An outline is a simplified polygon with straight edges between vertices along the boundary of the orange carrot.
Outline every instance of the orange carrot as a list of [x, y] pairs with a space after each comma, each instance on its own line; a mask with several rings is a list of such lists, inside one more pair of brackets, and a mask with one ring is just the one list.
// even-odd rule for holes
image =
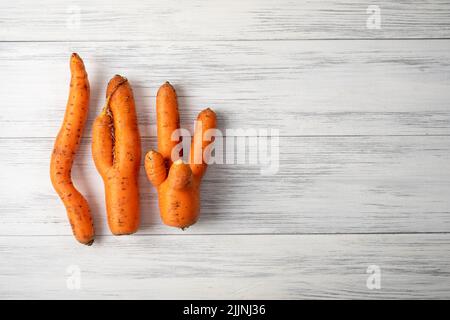
[[[198, 117], [191, 149], [190, 164], [186, 164], [178, 158], [178, 154], [172, 152], [179, 141], [171, 141], [173, 131], [179, 128], [179, 118], [176, 93], [172, 86], [167, 81], [159, 90], [157, 96], [157, 128], [159, 152], [152, 150], [147, 153], [145, 159], [145, 167], [149, 181], [157, 188], [161, 219], [165, 224], [183, 229], [195, 223], [198, 219], [200, 208], [200, 182], [206, 170], [207, 166], [203, 157], [203, 150], [212, 142], [204, 139], [205, 132], [216, 127], [216, 114], [209, 108], [201, 111]], [[200, 155], [200, 159], [196, 159], [194, 150], [195, 146]]]
[[140, 219], [138, 179], [141, 156], [141, 150], [140, 137], [132, 89], [127, 79], [116, 74], [109, 82], [106, 94], [106, 103], [101, 113], [96, 119], [93, 126], [93, 134], [92, 151], [95, 164], [104, 182], [108, 222], [111, 232], [116, 235], [130, 234], [136, 232], [139, 226]]
[[94, 229], [89, 206], [86, 200], [74, 186], [71, 177], [71, 171], [75, 154], [78, 148], [83, 130], [88, 114], [90, 90], [88, 78], [82, 59], [75, 53], [73, 53], [70, 60], [71, 79], [69, 96], [62, 126], [56, 138], [51, 158], [50, 171], [51, 181], [54, 188], [63, 202], [64, 203], [74, 236], [81, 244], [91, 245], [94, 241]]
[[158, 146], [158, 150], [165, 160], [168, 167], [172, 164], [172, 158], [171, 154], [176, 145], [179, 143], [179, 140], [172, 140], [172, 133], [180, 127], [180, 122], [178, 109], [177, 96], [174, 88], [167, 82], [162, 85], [158, 91], [156, 101], [157, 109], [156, 107], [157, 126]]

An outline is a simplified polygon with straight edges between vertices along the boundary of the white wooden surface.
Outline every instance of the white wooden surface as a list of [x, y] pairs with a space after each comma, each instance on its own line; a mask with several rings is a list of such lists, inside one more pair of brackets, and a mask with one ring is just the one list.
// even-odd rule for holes
[[[2, 99], [0, 123], [0, 298], [223, 298], [227, 299], [274, 298], [450, 298], [450, 3], [443, 1], [379, 1], [371, 4], [365, 1], [185, 1], [181, 2], [79, 0], [74, 2], [26, 0], [0, 3], [0, 95]], [[101, 108], [106, 83], [115, 72], [128, 76], [134, 88], [145, 150], [155, 146], [154, 94], [161, 83], [169, 79], [179, 92], [183, 126], [190, 127], [196, 113], [207, 105], [218, 111], [220, 128], [278, 129], [280, 133], [280, 166], [277, 175], [261, 176], [259, 165], [218, 164], [209, 169], [202, 187], [202, 215], [199, 223], [183, 232], [163, 226], [159, 220], [155, 194], [141, 171], [142, 229], [134, 236], [112, 237], [106, 227], [102, 183], [92, 163], [89, 146], [92, 120]], [[92, 87], [91, 112], [74, 170], [74, 178], [92, 206], [98, 238], [92, 247], [79, 246], [72, 238], [63, 206], [51, 187], [48, 172], [49, 154], [63, 115], [68, 89], [68, 57], [72, 51], [79, 52], [86, 62]], [[381, 11], [381, 29], [366, 29], [367, 6], [378, 5]], [[372, 265], [381, 267], [381, 289], [368, 290], [366, 269]], [[68, 286], [77, 274], [74, 270], [80, 271], [81, 289]]]

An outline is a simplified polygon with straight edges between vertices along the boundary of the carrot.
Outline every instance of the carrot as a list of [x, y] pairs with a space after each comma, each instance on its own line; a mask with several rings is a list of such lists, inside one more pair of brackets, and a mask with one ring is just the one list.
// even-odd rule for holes
[[[179, 129], [179, 118], [176, 91], [167, 81], [158, 91], [156, 104], [158, 145], [159, 152], [152, 150], [147, 153], [145, 159], [145, 167], [148, 178], [157, 190], [161, 219], [167, 225], [184, 229], [195, 223], [198, 219], [200, 208], [200, 184], [207, 167], [203, 154], [204, 149], [212, 142], [204, 139], [204, 134], [208, 130], [216, 127], [216, 114], [209, 108], [199, 113], [192, 143], [189, 164], [183, 162], [176, 153], [172, 155], [172, 151], [179, 141], [171, 141], [171, 137], [174, 130]], [[199, 152], [195, 153], [194, 148]]]
[[71, 79], [69, 96], [63, 122], [55, 141], [50, 164], [50, 175], [52, 184], [65, 206], [70, 224], [75, 237], [81, 244], [91, 245], [94, 241], [94, 228], [89, 206], [86, 200], [74, 186], [71, 177], [71, 171], [75, 154], [78, 148], [83, 130], [88, 114], [90, 90], [88, 78], [82, 59], [75, 53], [72, 53], [70, 61]]
[[165, 160], [168, 167], [172, 164], [172, 151], [179, 142], [179, 140], [172, 140], [172, 133], [180, 127], [180, 122], [176, 92], [169, 82], [164, 83], [158, 91], [156, 100], [157, 110], [156, 108], [158, 144], [158, 150]]
[[92, 152], [95, 165], [104, 182], [107, 214], [109, 227], [112, 233], [116, 235], [130, 234], [136, 232], [140, 224], [138, 179], [141, 157], [141, 148], [140, 137], [132, 89], [127, 79], [116, 74], [108, 83], [105, 106], [100, 114], [96, 119], [93, 126], [93, 133]]

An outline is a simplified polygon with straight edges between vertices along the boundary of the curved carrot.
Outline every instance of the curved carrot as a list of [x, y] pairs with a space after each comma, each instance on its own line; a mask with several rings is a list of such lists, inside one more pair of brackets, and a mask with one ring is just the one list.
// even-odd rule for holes
[[65, 114], [62, 126], [56, 138], [51, 158], [50, 171], [51, 181], [54, 188], [65, 205], [74, 236], [79, 242], [90, 246], [94, 241], [94, 229], [89, 206], [86, 200], [74, 186], [71, 177], [71, 171], [75, 154], [78, 148], [83, 130], [88, 114], [90, 90], [88, 78], [82, 59], [75, 53], [73, 53], [70, 60], [71, 79], [70, 86], [70, 91]]
[[138, 178], [140, 166], [141, 154], [140, 137], [132, 89], [126, 78], [117, 75], [112, 78], [108, 84], [106, 95], [107, 99], [104, 109], [96, 119], [93, 126], [93, 134], [92, 151], [95, 164], [104, 182], [108, 222], [111, 232], [116, 235], [130, 234], [136, 232], [139, 226], [140, 219], [139, 214], [139, 199]]
[[[152, 150], [148, 152], [145, 158], [145, 167], [149, 181], [157, 188], [161, 220], [167, 225], [184, 229], [195, 223], [198, 219], [200, 208], [200, 183], [207, 166], [203, 157], [203, 150], [212, 142], [204, 139], [204, 135], [207, 130], [216, 127], [216, 114], [209, 108], [199, 113], [192, 143], [190, 158], [190, 164], [186, 164], [180, 159], [171, 159], [171, 152], [178, 142], [170, 140], [173, 130], [179, 129], [179, 117], [175, 91], [167, 81], [158, 91], [157, 106], [158, 147], [160, 152]], [[200, 153], [199, 160], [194, 157]], [[193, 151], [197, 147], [197, 154]]]

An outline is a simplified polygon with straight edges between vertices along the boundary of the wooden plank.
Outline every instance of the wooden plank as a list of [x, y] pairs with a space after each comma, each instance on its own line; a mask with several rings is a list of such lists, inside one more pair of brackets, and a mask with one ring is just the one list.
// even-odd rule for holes
[[[210, 168], [202, 185], [202, 216], [200, 222], [183, 233], [192, 234], [307, 233], [412, 232], [450, 232], [449, 200], [450, 184], [450, 144], [447, 136], [391, 137], [380, 136], [368, 137], [280, 137], [279, 171], [274, 176], [261, 176], [261, 169], [267, 166], [260, 163], [251, 165], [248, 159], [242, 164], [215, 164]], [[0, 170], [1, 176], [0, 189], [4, 191], [0, 196], [2, 222], [0, 226], [0, 235], [69, 235], [70, 231], [63, 206], [51, 187], [48, 171], [48, 163], [53, 144], [52, 139], [0, 139]], [[102, 182], [94, 167], [90, 153], [90, 141], [85, 139], [78, 154], [74, 171], [74, 179], [91, 204], [98, 234], [110, 234], [106, 224]], [[148, 182], [142, 168], [141, 175], [142, 234], [183, 234], [180, 230], [169, 228], [160, 223], [155, 192]], [[156, 140], [144, 138], [143, 149], [148, 150], [156, 145]]]
[[[28, 1], [20, 0], [9, 3], [3, 1], [0, 6], [0, 41], [36, 41], [49, 40], [53, 41], [132, 40], [204, 40], [293, 39], [366, 38], [441, 38], [450, 36], [450, 4], [446, 1], [377, 1], [373, 3], [362, 0], [346, 2], [333, 0], [313, 1], [290, 1], [266, 0], [240, 1], [236, 0], [223, 2], [218, 0], [208, 1], [197, 0], [185, 2], [171, 2], [130, 0], [122, 3], [103, 0], [80, 0], [69, 4], [55, 0], [40, 1], [38, 5], [30, 5]], [[373, 28], [372, 18], [376, 17], [371, 5], [378, 6], [380, 17], [379, 28]], [[367, 26], [368, 19], [372, 27]]]
[[46, 43], [0, 43], [0, 67], [5, 80], [0, 88], [0, 96], [5, 97], [0, 118], [0, 137], [54, 137], [58, 130], [66, 103], [69, 77], [68, 70], [68, 56], [72, 50], [78, 51], [85, 59], [90, 75], [92, 91], [91, 112], [86, 134], [90, 136], [90, 125], [104, 103], [104, 92], [108, 79], [115, 73], [125, 74], [134, 86], [141, 129], [144, 136], [150, 136], [155, 122], [155, 94], [159, 85], [168, 79], [176, 86], [179, 94], [183, 126], [190, 127], [197, 113], [208, 105], [218, 112], [220, 129], [253, 128], [276, 128], [285, 136], [295, 135], [450, 134], [450, 78], [445, 75], [450, 73], [450, 41], [427, 41], [314, 41], [292, 42], [152, 42], [150, 46], [145, 43]]
[[[150, 236], [102, 237], [91, 247], [83, 247], [75, 243], [71, 237], [0, 237], [0, 254], [4, 263], [0, 264], [0, 298], [45, 299], [89, 299], [93, 298], [110, 299], [122, 298], [159, 299], [239, 299], [362, 298], [367, 299], [382, 298], [399, 299], [450, 298], [450, 258], [448, 254], [450, 247], [450, 236], [446, 234], [434, 235], [318, 235], [296, 236], [292, 235], [236, 236]], [[367, 268], [373, 265], [380, 267], [381, 289], [367, 289]], [[76, 288], [76, 283], [80, 284], [80, 290], [68, 288]]]
[[[105, 0], [79, 0], [68, 5], [56, 0], [44, 0], [31, 5], [29, 0], [0, 3], [0, 57], [2, 109], [0, 120], [0, 256], [0, 298], [60, 298], [257, 299], [340, 298], [450, 298], [450, 217], [448, 196], [450, 189], [450, 77], [450, 2], [377, 1], [381, 14], [381, 29], [367, 29], [366, 22], [371, 14], [366, 1], [209, 1], [192, 0], [183, 4], [133, 0], [115, 4]], [[135, 236], [111, 237], [105, 219], [102, 183], [93, 165], [89, 147], [92, 121], [102, 105], [106, 82], [115, 72], [127, 75], [134, 87], [145, 151], [156, 145], [154, 134], [154, 95], [159, 85], [167, 79], [174, 83], [180, 96], [183, 127], [190, 127], [198, 111], [209, 105], [219, 113], [220, 125], [228, 139], [235, 134], [224, 129], [279, 129], [281, 135], [278, 173], [267, 176], [261, 175], [263, 164], [216, 164], [210, 168], [202, 186], [202, 215], [199, 223], [183, 232], [163, 226], [159, 220], [155, 193], [141, 169], [142, 228]], [[48, 172], [49, 155], [64, 111], [68, 86], [68, 56], [75, 50], [86, 59], [92, 86], [92, 104], [86, 132], [74, 169], [74, 179], [92, 206], [97, 234], [95, 245], [87, 248], [74, 242], [62, 205], [51, 187]], [[381, 267], [381, 290], [369, 290], [366, 285], [368, 266]], [[80, 270], [81, 290], [69, 290], [67, 283], [75, 270]]]

